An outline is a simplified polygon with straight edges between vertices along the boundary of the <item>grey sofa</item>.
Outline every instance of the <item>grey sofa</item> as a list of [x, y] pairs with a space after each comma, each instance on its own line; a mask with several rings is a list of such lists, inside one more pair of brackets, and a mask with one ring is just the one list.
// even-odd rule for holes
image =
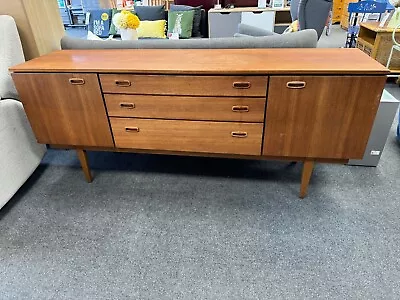
[[114, 40], [102, 41], [86, 40], [64, 36], [61, 41], [61, 49], [142, 49], [146, 48], [175, 49], [226, 49], [230, 48], [234, 49], [249, 48], [315, 48], [317, 44], [317, 34], [315, 30], [311, 29], [282, 35], [258, 36], [251, 37], [213, 38], [172, 40], [148, 39], [142, 39], [135, 41], [112, 41]]

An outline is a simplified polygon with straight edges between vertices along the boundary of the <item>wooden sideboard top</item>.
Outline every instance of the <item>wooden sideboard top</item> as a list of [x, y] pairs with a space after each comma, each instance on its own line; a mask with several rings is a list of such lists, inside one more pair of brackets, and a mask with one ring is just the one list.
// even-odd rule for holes
[[66, 50], [62, 50], [51, 53], [10, 68], [11, 72], [89, 72], [112, 73], [179, 74], [247, 74], [251, 75], [264, 74], [359, 74], [366, 75], [389, 74], [389, 70], [368, 56], [358, 49], [314, 49], [152, 49]]

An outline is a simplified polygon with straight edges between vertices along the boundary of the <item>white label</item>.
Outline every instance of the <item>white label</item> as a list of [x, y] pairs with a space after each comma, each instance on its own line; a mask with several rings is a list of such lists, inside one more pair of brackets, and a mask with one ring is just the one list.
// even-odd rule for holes
[[382, 151], [375, 150], [373, 150], [370, 152], [371, 156], [379, 156], [381, 152]]

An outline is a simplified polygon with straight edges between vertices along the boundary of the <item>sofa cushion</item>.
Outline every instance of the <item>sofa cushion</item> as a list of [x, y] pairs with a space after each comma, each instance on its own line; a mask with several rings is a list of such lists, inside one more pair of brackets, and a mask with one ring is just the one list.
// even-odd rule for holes
[[90, 11], [88, 30], [92, 32], [96, 35], [100, 37], [108, 37], [110, 29], [110, 27], [112, 16], [112, 10], [110, 9], [102, 9], [100, 10], [94, 10]]
[[166, 20], [158, 20], [156, 21], [141, 21], [139, 26], [137, 30], [139, 39], [140, 38], [157, 38], [164, 39], [166, 38], [165, 31], [166, 24]]
[[184, 39], [176, 40], [161, 39], [151, 40], [145, 39], [134, 41], [92, 41], [64, 36], [61, 41], [61, 45], [62, 49], [157, 49], [209, 49], [221, 49], [262, 48], [315, 48], [317, 44], [317, 34], [315, 30], [310, 29], [283, 35], [276, 35], [263, 37], [223, 38]]
[[252, 36], [267, 36], [276, 35], [278, 34], [264, 29], [249, 25], [242, 23], [241, 22], [238, 26], [238, 33], [247, 35]]
[[150, 21], [161, 20], [165, 19], [165, 6], [163, 5], [161, 6], [135, 6], [135, 12], [141, 21], [144, 20]]
[[120, 12], [122, 11], [115, 8], [113, 10], [112, 8], [112, 13], [110, 26], [109, 35], [116, 35], [118, 30], [112, 21], [115, 14]]
[[183, 5], [173, 5], [173, 3], [170, 7], [170, 11], [185, 11], [192, 10], [194, 11], [193, 24], [192, 33], [192, 37], [201, 37], [202, 35], [200, 30], [200, 26], [202, 14], [201, 12], [202, 6], [195, 7], [191, 6]]
[[194, 17], [194, 13], [193, 9], [188, 11], [169, 11], [168, 16], [168, 33], [176, 32], [179, 33], [179, 37], [182, 38], [190, 38], [192, 35], [193, 21]]

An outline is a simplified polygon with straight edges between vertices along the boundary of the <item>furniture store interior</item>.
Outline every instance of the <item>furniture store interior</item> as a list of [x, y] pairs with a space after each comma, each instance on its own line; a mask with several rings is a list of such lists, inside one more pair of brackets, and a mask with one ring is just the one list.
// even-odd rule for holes
[[0, 2], [0, 299], [400, 299], [400, 116], [400, 2], [394, 0], [17, 0]]

